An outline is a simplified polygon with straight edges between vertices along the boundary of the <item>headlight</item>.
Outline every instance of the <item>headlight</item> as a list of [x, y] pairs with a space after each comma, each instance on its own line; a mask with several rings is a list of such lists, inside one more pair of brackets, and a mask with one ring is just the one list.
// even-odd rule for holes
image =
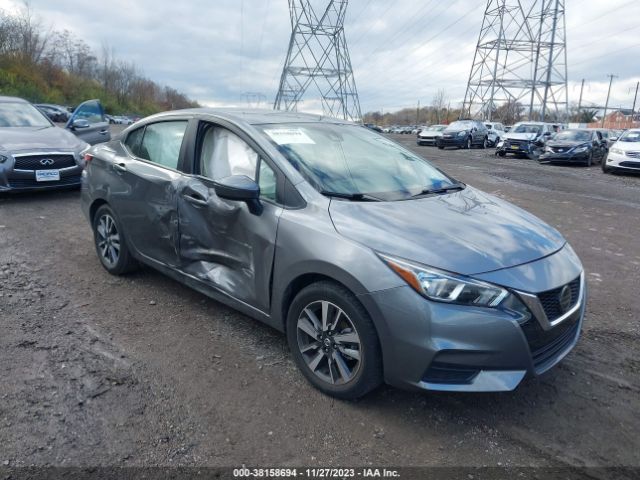
[[497, 145], [497, 148], [501, 148], [503, 147], [505, 143], [504, 141], [500, 141]]
[[467, 132], [466, 131], [462, 131], [458, 133], [457, 136], [466, 136], [467, 134]]
[[575, 148], [574, 151], [576, 153], [581, 153], [585, 152], [589, 150], [589, 146], [583, 145], [585, 146], [580, 146]]
[[552, 148], [547, 146], [548, 147], [545, 147], [544, 151], [548, 153], [554, 153]]
[[434, 301], [463, 305], [487, 307], [496, 307], [510, 294], [507, 290], [501, 287], [470, 278], [456, 275], [380, 254], [382, 260], [414, 289], [423, 296]]
[[8, 157], [4, 155], [0, 154], [0, 164], [5, 163], [8, 159]]
[[614, 154], [620, 155], [624, 155], [624, 151], [621, 150], [616, 148], [612, 148], [611, 150], [610, 148], [610, 152]]

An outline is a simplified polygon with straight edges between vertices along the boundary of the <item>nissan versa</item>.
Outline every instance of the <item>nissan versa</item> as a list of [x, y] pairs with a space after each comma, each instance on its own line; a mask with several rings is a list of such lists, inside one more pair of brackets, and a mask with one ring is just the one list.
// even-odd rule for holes
[[294, 359], [306, 378], [323, 392], [343, 399], [365, 395], [384, 381], [395, 386], [432, 390], [467, 391], [505, 391], [514, 389], [526, 376], [538, 376], [558, 363], [577, 343], [585, 308], [586, 298], [583, 268], [572, 248], [556, 230], [516, 206], [455, 180], [415, 154], [363, 126], [312, 115], [280, 112], [197, 109], [157, 114], [130, 127], [113, 141], [92, 147], [87, 156], [82, 182], [82, 207], [93, 228], [97, 256], [111, 274], [124, 274], [142, 262], [285, 333]]

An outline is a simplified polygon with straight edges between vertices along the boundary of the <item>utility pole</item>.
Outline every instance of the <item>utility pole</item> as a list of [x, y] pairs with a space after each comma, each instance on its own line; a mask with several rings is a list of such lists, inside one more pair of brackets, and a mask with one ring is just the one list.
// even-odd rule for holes
[[634, 99], [632, 110], [632, 115], [635, 114], [635, 109], [638, 95], [638, 91], [640, 86], [640, 82], [637, 82]]
[[601, 124], [601, 127], [604, 128], [605, 121], [607, 113], [610, 96], [610, 95], [612, 84], [614, 77], [618, 77], [616, 75], [610, 74], [609, 73], [610, 81], [607, 96], [605, 105], [604, 112]]
[[491, 119], [496, 106], [500, 104], [528, 105], [530, 118], [537, 112], [566, 118], [568, 109], [567, 94], [566, 37], [565, 18], [565, 0], [486, 0], [486, 7], [466, 90], [461, 115]]
[[279, 88], [273, 109], [295, 111], [304, 94], [311, 88], [319, 94], [324, 115], [355, 121], [361, 121], [362, 115], [344, 29], [344, 21], [349, 0], [288, 0], [292, 30], [286, 60], [281, 76]]
[[420, 101], [418, 100], [417, 108], [416, 113], [416, 125], [420, 124], [419, 123], [419, 119], [420, 105]]

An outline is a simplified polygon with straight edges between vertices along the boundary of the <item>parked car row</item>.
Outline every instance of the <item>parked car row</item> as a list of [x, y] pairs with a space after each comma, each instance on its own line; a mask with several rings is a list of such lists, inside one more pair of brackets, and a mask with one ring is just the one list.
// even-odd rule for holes
[[417, 135], [417, 144], [423, 146], [436, 146], [441, 149], [452, 147], [469, 149], [475, 146], [482, 148], [496, 146], [496, 154], [504, 158], [508, 155], [521, 156], [538, 160], [543, 163], [577, 163], [590, 166], [594, 163], [600, 163], [604, 172], [611, 172], [623, 170], [640, 170], [640, 130], [634, 129], [623, 132], [619, 130], [579, 128], [575, 129], [566, 129], [564, 125], [542, 122], [527, 121], [518, 123], [509, 128], [498, 122], [481, 122], [474, 120], [460, 120], [448, 125], [435, 125], [422, 128]]
[[119, 116], [105, 115], [105, 117], [110, 124], [116, 124], [129, 125], [133, 124], [135, 120], [133, 118], [126, 116]]

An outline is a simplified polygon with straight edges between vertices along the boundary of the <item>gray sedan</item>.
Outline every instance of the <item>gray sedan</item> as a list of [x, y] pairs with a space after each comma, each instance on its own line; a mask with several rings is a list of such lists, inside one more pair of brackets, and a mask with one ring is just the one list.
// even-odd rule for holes
[[83, 156], [90, 143], [109, 140], [110, 136], [107, 124], [104, 128], [101, 122], [102, 108], [97, 100], [85, 102], [76, 109], [65, 129], [55, 126], [41, 111], [25, 100], [13, 97], [0, 97], [0, 192], [32, 190], [43, 190], [55, 188], [78, 188], [80, 184], [80, 176], [84, 162]]
[[279, 112], [194, 109], [151, 116], [125, 130], [118, 139], [91, 148], [83, 174], [82, 207], [93, 228], [97, 255], [104, 268], [112, 274], [125, 274], [142, 262], [201, 292], [286, 333], [292, 355], [305, 377], [323, 392], [341, 398], [358, 398], [384, 382], [404, 388], [457, 391], [512, 391], [527, 376], [537, 376], [555, 366], [577, 343], [587, 299], [582, 264], [560, 233], [532, 215], [504, 201], [456, 181], [420, 157], [388, 139], [361, 126], [319, 116]]

